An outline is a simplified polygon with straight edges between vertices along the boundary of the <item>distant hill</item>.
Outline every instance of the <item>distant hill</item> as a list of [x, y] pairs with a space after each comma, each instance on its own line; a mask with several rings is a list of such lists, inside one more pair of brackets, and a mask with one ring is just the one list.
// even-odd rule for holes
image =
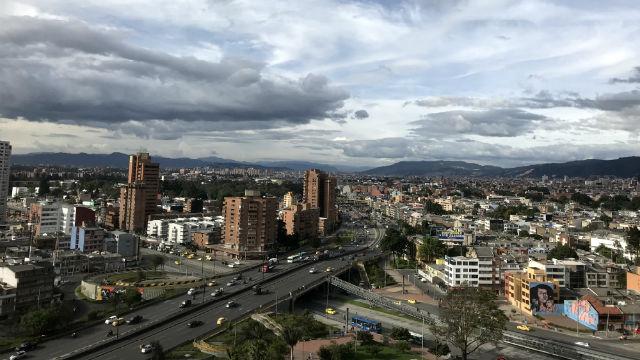
[[571, 177], [578, 177], [601, 176], [607, 175], [625, 178], [640, 176], [640, 157], [633, 156], [610, 160], [591, 159], [561, 163], [555, 163], [541, 164], [504, 169], [503, 176], [514, 177], [519, 177], [523, 176], [530, 177], [539, 177], [545, 175], [562, 177], [566, 176]]
[[313, 168], [319, 169], [328, 172], [338, 172], [339, 170], [335, 166], [326, 164], [310, 162], [306, 161], [259, 161], [258, 164], [269, 167], [277, 167], [288, 168], [292, 170], [299, 171], [303, 171], [308, 169]]
[[391, 165], [371, 169], [363, 172], [363, 174], [389, 176], [494, 176], [501, 173], [503, 169], [495, 166], [486, 166], [460, 161], [402, 161]]
[[393, 164], [364, 171], [362, 174], [386, 176], [490, 176], [513, 177], [539, 177], [545, 175], [552, 177], [578, 177], [601, 176], [607, 175], [627, 178], [631, 177], [640, 176], [640, 157], [626, 157], [613, 160], [603, 160], [593, 159], [559, 163], [540, 164], [510, 168], [503, 168], [492, 166], [486, 166], [458, 161], [404, 161]]
[[[127, 168], [129, 155], [123, 153], [115, 152], [110, 154], [94, 154], [80, 153], [76, 154], [64, 153], [43, 153], [15, 154], [11, 156], [11, 163], [18, 165], [27, 165], [31, 166], [46, 165], [53, 165], [75, 167], [100, 167]], [[170, 158], [152, 155], [152, 160], [159, 163], [162, 168], [183, 168], [213, 166], [247, 166], [262, 167], [254, 164], [243, 164], [235, 161], [215, 157], [202, 159], [180, 158]]]

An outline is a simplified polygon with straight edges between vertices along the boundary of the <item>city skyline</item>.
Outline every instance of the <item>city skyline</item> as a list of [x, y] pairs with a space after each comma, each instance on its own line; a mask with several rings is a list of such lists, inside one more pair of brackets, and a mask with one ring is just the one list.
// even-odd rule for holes
[[142, 147], [159, 156], [193, 158], [215, 156], [242, 161], [279, 160], [304, 160], [335, 164], [384, 165], [404, 160], [458, 160], [501, 166], [640, 155], [638, 124], [640, 117], [640, 45], [633, 39], [640, 30], [640, 5], [631, 1], [598, 2], [522, 1], [450, 2], [375, 1], [227, 2], [189, 1], [178, 7], [172, 2], [142, 1], [134, 5], [108, 1], [75, 3], [52, 1], [6, 1], [0, 7], [2, 51], [0, 55], [0, 128], [3, 140], [11, 141], [14, 154], [48, 151], [100, 153], [135, 153]]

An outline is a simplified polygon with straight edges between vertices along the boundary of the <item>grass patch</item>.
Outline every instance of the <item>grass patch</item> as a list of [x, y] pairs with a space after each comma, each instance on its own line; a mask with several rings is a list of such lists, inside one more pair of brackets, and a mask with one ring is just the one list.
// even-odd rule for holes
[[[370, 284], [374, 284], [378, 287], [382, 287], [386, 284], [387, 286], [396, 284], [396, 281], [390, 276], [381, 268], [377, 262], [369, 262], [364, 264], [367, 275], [369, 278]], [[386, 277], [386, 283], [384, 282]]]
[[213, 358], [212, 355], [206, 354], [201, 352], [196, 348], [195, 348], [191, 342], [180, 346], [173, 349], [169, 352], [165, 354], [165, 359], [182, 359], [186, 358], [195, 359], [204, 359]]

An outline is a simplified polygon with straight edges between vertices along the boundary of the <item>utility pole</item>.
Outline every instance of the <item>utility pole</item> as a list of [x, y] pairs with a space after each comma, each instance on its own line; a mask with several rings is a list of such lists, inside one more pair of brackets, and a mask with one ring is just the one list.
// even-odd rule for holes
[[201, 276], [203, 283], [203, 293], [202, 300], [203, 304], [205, 302], [205, 298], [207, 282], [204, 276], [204, 257], [205, 256], [201, 257]]

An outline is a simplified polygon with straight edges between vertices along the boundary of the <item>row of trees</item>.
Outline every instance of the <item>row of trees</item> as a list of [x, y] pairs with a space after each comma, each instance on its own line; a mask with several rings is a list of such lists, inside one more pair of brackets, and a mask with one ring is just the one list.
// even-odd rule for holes
[[302, 193], [302, 184], [297, 182], [285, 181], [281, 183], [267, 182], [257, 183], [253, 181], [238, 181], [226, 179], [204, 184], [199, 182], [187, 180], [171, 180], [161, 182], [161, 190], [163, 194], [175, 197], [179, 196], [186, 197], [207, 199], [221, 201], [226, 197], [231, 196], [239, 196], [243, 195], [246, 189], [254, 189], [271, 195], [280, 197], [289, 191], [296, 193]]

